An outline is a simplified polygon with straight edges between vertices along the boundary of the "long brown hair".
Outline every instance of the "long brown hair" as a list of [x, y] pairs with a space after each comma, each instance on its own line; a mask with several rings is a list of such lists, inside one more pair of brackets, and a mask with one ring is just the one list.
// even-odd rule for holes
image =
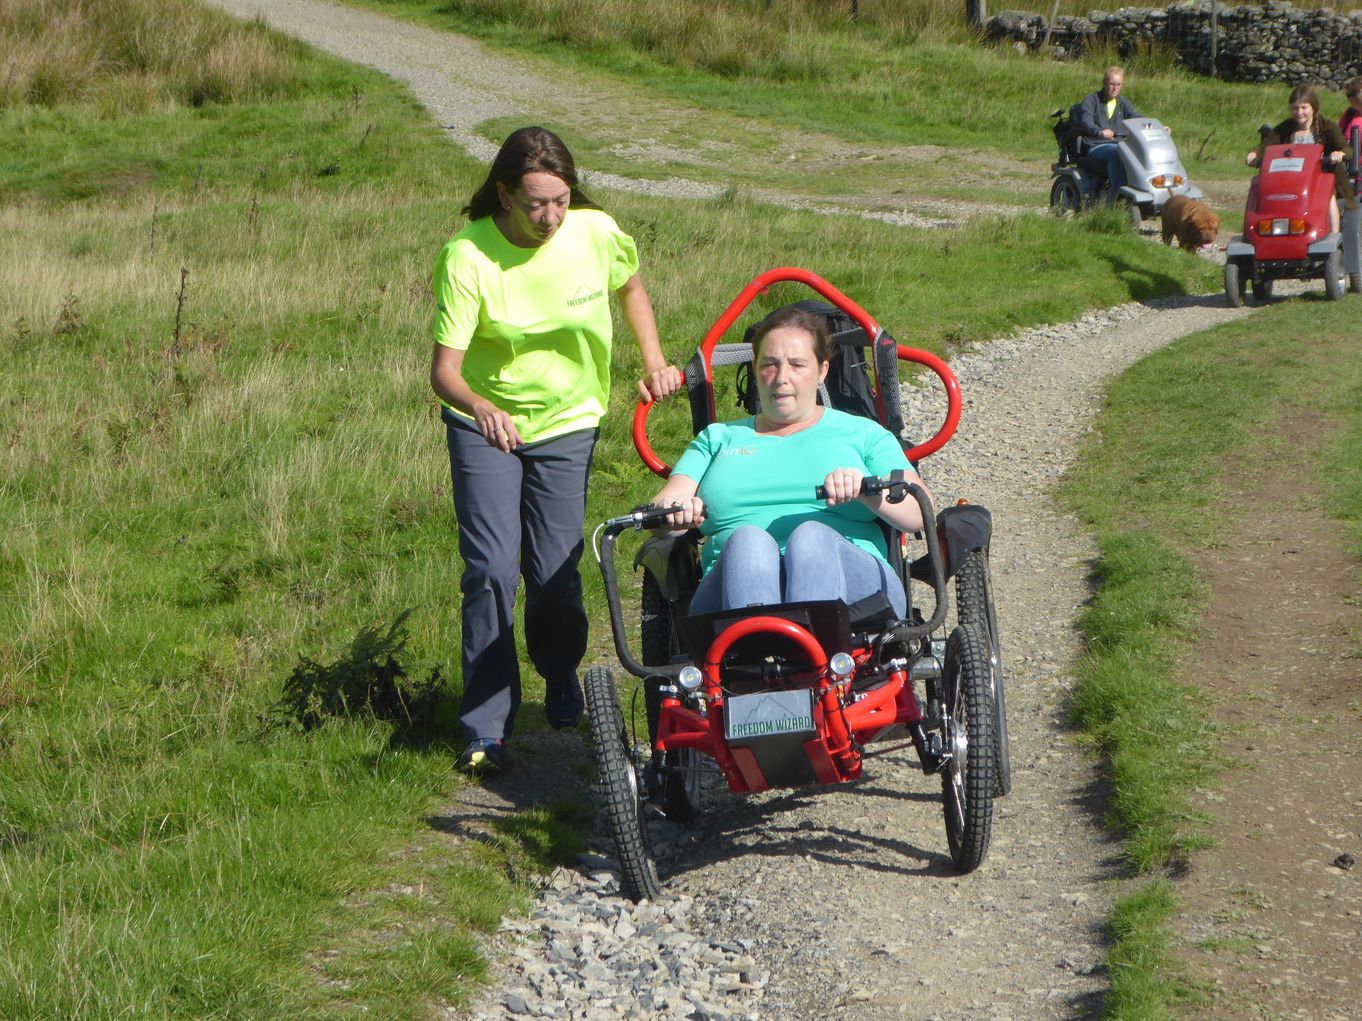
[[1312, 107], [1312, 114], [1310, 131], [1317, 141], [1322, 141], [1323, 136], [1320, 123], [1320, 102], [1317, 92], [1314, 87], [1307, 84], [1302, 84], [1293, 89], [1289, 98], [1289, 104], [1293, 106], [1300, 102], [1306, 102]]
[[500, 183], [509, 190], [515, 190], [527, 173], [543, 172], [558, 178], [568, 185], [570, 190], [569, 208], [600, 208], [580, 191], [574, 160], [562, 140], [550, 130], [537, 126], [530, 126], [515, 130], [503, 143], [491, 164], [487, 178], [462, 210], [472, 221], [492, 215], [502, 208], [496, 185]]

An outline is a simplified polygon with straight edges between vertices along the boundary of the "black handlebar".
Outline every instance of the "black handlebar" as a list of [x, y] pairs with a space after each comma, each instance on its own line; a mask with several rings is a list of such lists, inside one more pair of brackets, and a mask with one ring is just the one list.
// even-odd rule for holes
[[[864, 477], [861, 482], [858, 495], [875, 495], [888, 491], [887, 502], [894, 504], [900, 503], [907, 497], [911, 483], [905, 480], [905, 473], [901, 470], [896, 470], [886, 479], [873, 476]], [[815, 498], [826, 501], [828, 495], [826, 487], [818, 484], [815, 488]]]
[[650, 505], [641, 505], [636, 507], [627, 514], [607, 519], [604, 523], [606, 530], [612, 534], [618, 534], [625, 529], [630, 528], [637, 530], [655, 527], [665, 522], [666, 517], [682, 507], [679, 503], [674, 503], [669, 507], [657, 507]]

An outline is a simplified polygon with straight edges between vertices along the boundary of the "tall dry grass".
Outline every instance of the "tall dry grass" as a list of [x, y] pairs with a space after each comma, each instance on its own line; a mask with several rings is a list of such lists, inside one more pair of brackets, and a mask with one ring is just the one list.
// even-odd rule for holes
[[189, 0], [7, 0], [0, 4], [0, 107], [92, 102], [115, 111], [138, 112], [169, 104], [200, 106], [206, 103], [266, 99], [295, 94], [301, 84], [293, 43], [258, 24], [244, 24]]
[[837, 76], [848, 55], [839, 47], [826, 45], [828, 32], [854, 26], [856, 37], [887, 45], [912, 41], [930, 32], [940, 37], [966, 38], [960, 4], [954, 0], [923, 0], [907, 4], [890, 0], [859, 0], [857, 20], [851, 22], [851, 0], [728, 0], [718, 3], [695, 0], [449, 0], [446, 10], [488, 24], [522, 26], [538, 37], [589, 50], [617, 50], [644, 54], [665, 64], [728, 76], [752, 75], [780, 79], [818, 79]]

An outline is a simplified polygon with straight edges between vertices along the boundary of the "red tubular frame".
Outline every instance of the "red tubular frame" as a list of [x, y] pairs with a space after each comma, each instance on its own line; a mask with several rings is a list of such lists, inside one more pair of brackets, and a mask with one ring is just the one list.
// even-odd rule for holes
[[[753, 300], [776, 282], [796, 282], [805, 284], [847, 314], [864, 330], [872, 345], [878, 342], [884, 332], [871, 316], [854, 301], [815, 273], [796, 267], [781, 267], [764, 272], [752, 280], [730, 304], [705, 335], [700, 348], [708, 377], [712, 378], [710, 361], [715, 345]], [[958, 382], [944, 361], [928, 351], [897, 345], [898, 359], [916, 362], [932, 370], [942, 382], [947, 394], [947, 413], [940, 428], [932, 438], [906, 452], [909, 459], [915, 462], [939, 450], [955, 432], [960, 418], [962, 401]], [[635, 447], [644, 463], [655, 473], [665, 478], [670, 475], [670, 468], [655, 455], [647, 439], [646, 421], [653, 402], [641, 400], [634, 412], [632, 432]], [[878, 408], [883, 420], [883, 398], [880, 380], [876, 378], [876, 395]], [[711, 392], [709, 409], [711, 421], [715, 414]]]
[[861, 747], [894, 724], [918, 722], [924, 717], [905, 670], [893, 671], [882, 685], [844, 708], [829, 676], [827, 655], [813, 635], [797, 623], [779, 617], [755, 616], [732, 623], [714, 639], [703, 663], [703, 693], [708, 706], [708, 716], [683, 706], [677, 698], [664, 699], [659, 716], [655, 750], [661, 752], [691, 747], [714, 759], [724, 773], [731, 790], [739, 794], [760, 791], [770, 787], [749, 748], [730, 748], [725, 737], [724, 696], [719, 679], [723, 658], [735, 642], [757, 633], [779, 635], [791, 641], [809, 658], [814, 676], [816, 735], [803, 745], [819, 783], [837, 783], [859, 778], [862, 766]]

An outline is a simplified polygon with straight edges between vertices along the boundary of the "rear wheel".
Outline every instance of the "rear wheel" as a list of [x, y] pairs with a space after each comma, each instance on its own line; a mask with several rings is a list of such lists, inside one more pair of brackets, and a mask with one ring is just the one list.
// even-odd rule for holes
[[[641, 606], [641, 646], [642, 662], [650, 667], [671, 664], [680, 651], [679, 639], [675, 626], [672, 607], [653, 575], [645, 570], [643, 578]], [[705, 757], [693, 749], [679, 749], [664, 753], [665, 772], [661, 795], [663, 809], [668, 818], [681, 822], [691, 821], [699, 812]], [[655, 697], [648, 704], [650, 739], [656, 734], [658, 705]]]
[[943, 744], [950, 758], [942, 773], [944, 817], [952, 861], [959, 872], [968, 873], [977, 868], [985, 858], [990, 841], [994, 792], [996, 787], [991, 681], [986, 640], [976, 625], [960, 624], [952, 632], [947, 643], [943, 676]]
[[1083, 203], [1081, 193], [1074, 179], [1068, 176], [1063, 176], [1055, 179], [1051, 189], [1050, 204], [1054, 212], [1062, 214], [1075, 214], [1081, 211]]
[[593, 732], [596, 760], [604, 799], [607, 825], [613, 839], [622, 874], [621, 888], [625, 896], [634, 901], [657, 897], [661, 891], [648, 840], [638, 766], [624, 720], [612, 675], [606, 667], [596, 666], [588, 670], [583, 679], [584, 694]]
[[1257, 302], [1266, 302], [1272, 299], [1274, 281], [1270, 279], [1263, 279], [1252, 281], [1252, 292], [1254, 297]]
[[1324, 267], [1324, 275], [1327, 299], [1334, 301], [1342, 299], [1345, 293], [1345, 283], [1340, 250], [1336, 248], [1327, 257]]
[[1245, 289], [1245, 283], [1242, 277], [1240, 265], [1234, 261], [1227, 261], [1224, 271], [1224, 289], [1228, 305], [1232, 308], [1238, 308], [1242, 306]]
[[990, 670], [995, 754], [995, 796], [1006, 796], [1011, 790], [1010, 759], [1004, 689], [1004, 677], [996, 612], [992, 589], [987, 548], [968, 553], [956, 576], [956, 593], [959, 622], [975, 626], [986, 639]]

